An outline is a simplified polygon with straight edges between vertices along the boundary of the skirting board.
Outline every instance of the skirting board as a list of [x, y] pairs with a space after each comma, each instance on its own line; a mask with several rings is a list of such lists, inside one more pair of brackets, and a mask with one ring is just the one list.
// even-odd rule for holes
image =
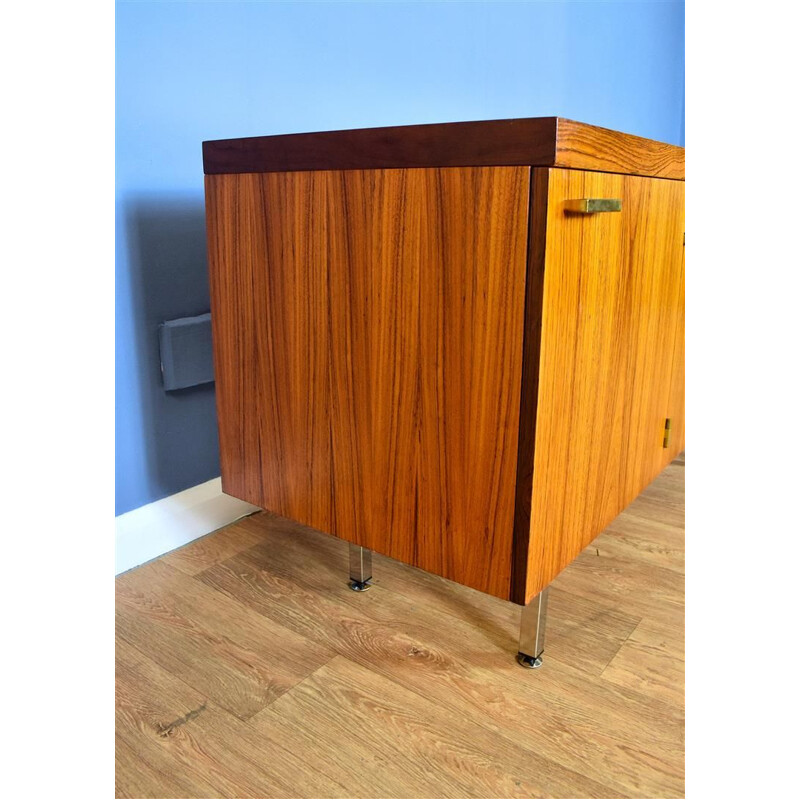
[[115, 518], [115, 574], [121, 573], [184, 545], [259, 509], [245, 502], [222, 493], [220, 477], [123, 514]]

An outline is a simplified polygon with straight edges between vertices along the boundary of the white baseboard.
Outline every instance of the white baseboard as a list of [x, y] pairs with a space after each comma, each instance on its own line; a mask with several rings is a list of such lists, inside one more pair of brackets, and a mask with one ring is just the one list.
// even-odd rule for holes
[[255, 506], [222, 493], [220, 477], [120, 515], [115, 520], [115, 575], [123, 572], [186, 544], [257, 510]]

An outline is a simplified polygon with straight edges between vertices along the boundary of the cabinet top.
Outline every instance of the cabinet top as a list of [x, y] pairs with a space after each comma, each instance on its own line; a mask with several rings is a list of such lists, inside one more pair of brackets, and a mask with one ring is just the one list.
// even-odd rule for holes
[[543, 117], [484, 121], [475, 121], [291, 134], [208, 141], [202, 143], [205, 174], [469, 166], [548, 166], [684, 180], [684, 148], [558, 117]]

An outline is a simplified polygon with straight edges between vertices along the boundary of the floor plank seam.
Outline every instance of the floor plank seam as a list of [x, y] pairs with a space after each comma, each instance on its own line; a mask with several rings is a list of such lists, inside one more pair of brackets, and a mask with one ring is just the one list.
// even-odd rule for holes
[[632, 635], [636, 631], [643, 621], [645, 617], [638, 617], [636, 624], [627, 635], [624, 641], [621, 642], [611, 657], [606, 663], [598, 674], [601, 679], [603, 675], [610, 665], [620, 652], [625, 645], [629, 642]]
[[326, 661], [315, 668], [300, 680], [284, 691], [270, 700], [260, 708], [246, 716], [235, 715], [240, 721], [250, 724], [255, 717], [263, 711], [270, 709], [276, 701], [289, 695], [311, 678], [321, 669], [329, 665], [332, 661], [341, 656], [339, 652], [334, 652], [332, 656]]
[[[173, 679], [181, 683], [203, 698], [203, 706], [206, 707], [210, 701], [215, 707], [219, 707], [227, 713], [236, 716], [236, 715], [212, 701], [210, 697], [202, 690], [191, 684], [182, 677], [168, 670], [166, 670]], [[117, 632], [117, 636], [123, 640], [126, 644], [137, 652], [157, 669], [163, 669], [157, 661], [134, 642], [133, 642], [123, 634]]]

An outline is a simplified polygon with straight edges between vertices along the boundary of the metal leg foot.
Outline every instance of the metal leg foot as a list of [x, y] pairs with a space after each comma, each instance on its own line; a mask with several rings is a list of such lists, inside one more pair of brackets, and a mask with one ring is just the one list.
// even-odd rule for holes
[[542, 655], [544, 648], [548, 592], [546, 587], [541, 593], [522, 609], [519, 646], [517, 660], [520, 665], [529, 669], [535, 669], [542, 666]]
[[358, 592], [362, 592], [368, 590], [370, 586], [369, 582], [372, 577], [372, 552], [367, 549], [351, 543], [349, 546], [349, 562], [350, 576], [349, 585], [352, 590]]

